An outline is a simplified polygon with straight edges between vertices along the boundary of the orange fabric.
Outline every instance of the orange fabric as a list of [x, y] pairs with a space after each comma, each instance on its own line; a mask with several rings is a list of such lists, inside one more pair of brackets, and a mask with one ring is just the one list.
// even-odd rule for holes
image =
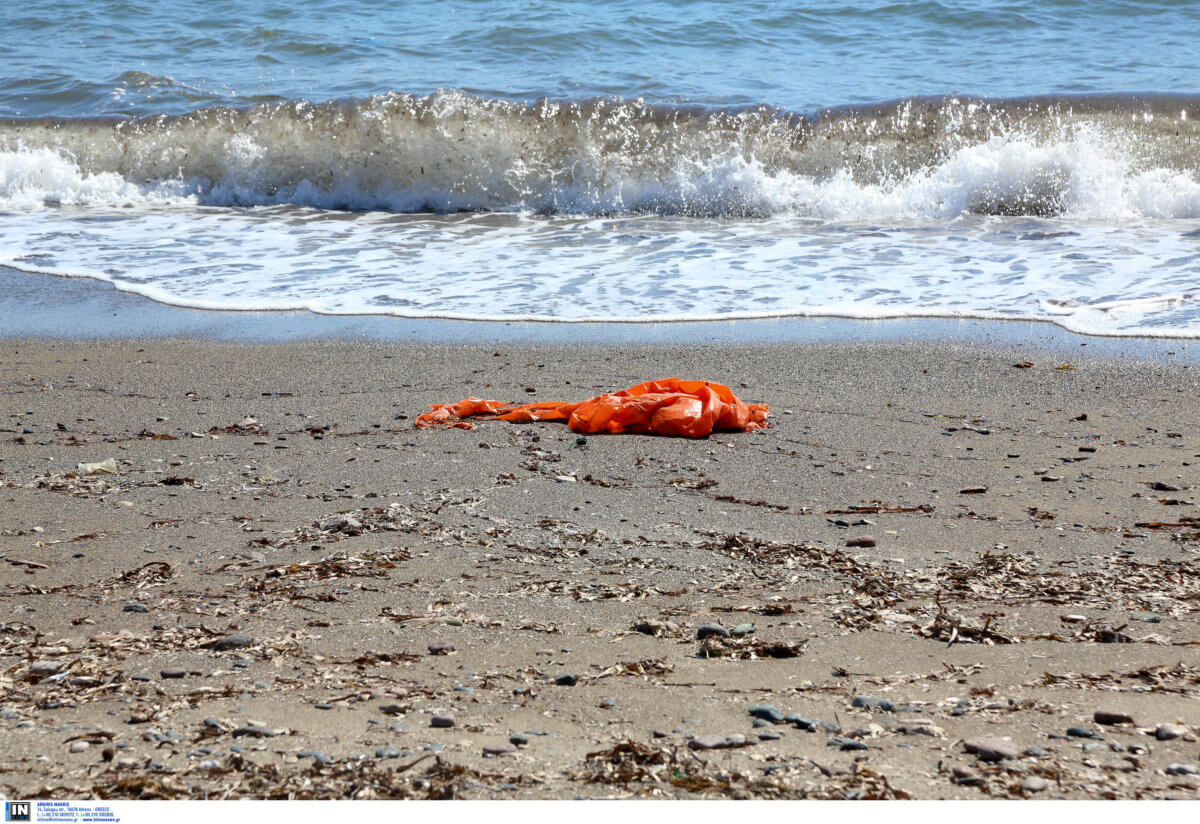
[[748, 431], [765, 427], [769, 411], [768, 404], [746, 404], [739, 400], [727, 386], [715, 383], [668, 378], [643, 383], [622, 391], [604, 394], [578, 403], [560, 402], [543, 402], [525, 405], [514, 405], [492, 400], [469, 398], [454, 404], [438, 404], [414, 421], [417, 428], [438, 425], [470, 429], [473, 425], [469, 418], [494, 419], [516, 422], [549, 421], [566, 421], [573, 431], [584, 433], [632, 433], [701, 438], [716, 430]]

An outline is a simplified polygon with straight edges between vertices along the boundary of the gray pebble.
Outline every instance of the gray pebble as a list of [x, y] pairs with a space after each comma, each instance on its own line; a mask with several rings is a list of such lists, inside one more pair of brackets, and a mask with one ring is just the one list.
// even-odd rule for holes
[[1200, 768], [1192, 764], [1178, 763], [1173, 763], [1168, 765], [1165, 769], [1165, 774], [1178, 776], [1187, 775], [1200, 775]]
[[1018, 758], [1023, 751], [1009, 739], [994, 737], [979, 737], [964, 740], [964, 748], [966, 752], [977, 755], [980, 760], [990, 762]]
[[781, 724], [785, 722], [785, 716], [783, 712], [773, 705], [767, 704], [758, 704], [750, 707], [748, 711], [751, 716], [764, 721], [775, 724]]

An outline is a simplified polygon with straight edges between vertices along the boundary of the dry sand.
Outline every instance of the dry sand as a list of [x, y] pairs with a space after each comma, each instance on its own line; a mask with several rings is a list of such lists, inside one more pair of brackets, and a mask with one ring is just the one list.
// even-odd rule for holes
[[[410, 345], [374, 343], [50, 342], [0, 341], [0, 791], [15, 797], [765, 797], [769, 798], [1196, 797], [1200, 783], [1200, 492], [1197, 369], [1165, 363], [1086, 360], [1043, 351], [909, 344], [659, 348]], [[581, 441], [562, 425], [479, 424], [473, 431], [412, 429], [427, 405], [471, 395], [516, 400], [573, 400], [670, 374], [728, 382], [744, 399], [772, 404], [774, 428], [695, 441], [628, 436]], [[77, 464], [110, 459], [118, 473], [78, 475]], [[706, 623], [741, 635], [696, 640]]]

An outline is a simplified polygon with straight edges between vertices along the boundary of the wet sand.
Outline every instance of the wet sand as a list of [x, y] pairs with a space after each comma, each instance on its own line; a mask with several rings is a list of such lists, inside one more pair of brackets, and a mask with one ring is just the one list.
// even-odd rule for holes
[[[768, 798], [1195, 797], [1200, 790], [1200, 517], [1198, 369], [1181, 362], [1092, 359], [1087, 348], [916, 342], [667, 346], [441, 345], [392, 342], [52, 341], [0, 340], [0, 789], [11, 797], [764, 797]], [[671, 374], [728, 382], [743, 399], [771, 403], [773, 428], [694, 441], [630, 436], [578, 438], [563, 426], [482, 423], [472, 430], [413, 430], [411, 421], [430, 404], [472, 395], [517, 400], [573, 400]], [[117, 474], [80, 474], [78, 464], [111, 460]]]

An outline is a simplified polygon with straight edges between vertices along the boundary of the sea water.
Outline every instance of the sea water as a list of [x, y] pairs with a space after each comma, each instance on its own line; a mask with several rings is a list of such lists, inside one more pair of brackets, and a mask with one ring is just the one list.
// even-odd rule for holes
[[647, 321], [816, 315], [857, 317], [952, 316], [1049, 320], [1084, 334], [1200, 337], [1200, 3], [1051, 0], [904, 2], [494, 2], [45, 0], [0, 7], [0, 265], [53, 275], [97, 278], [163, 302], [209, 309], [304, 309], [324, 313], [564, 322], [596, 320]]

